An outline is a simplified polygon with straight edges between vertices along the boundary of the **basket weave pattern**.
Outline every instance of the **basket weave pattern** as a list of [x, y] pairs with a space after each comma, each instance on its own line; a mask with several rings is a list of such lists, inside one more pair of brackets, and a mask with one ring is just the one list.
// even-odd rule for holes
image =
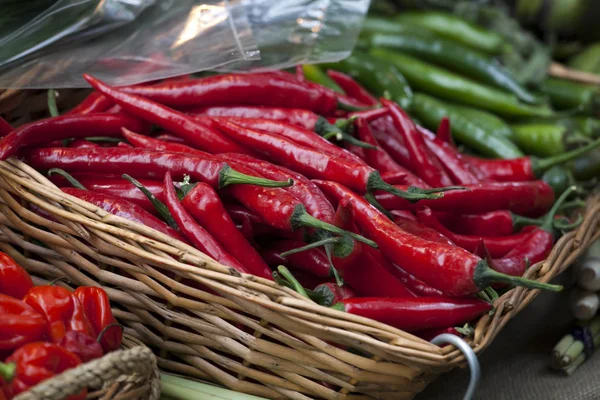
[[[115, 306], [114, 314], [125, 327], [125, 333], [137, 338], [155, 350], [160, 368], [196, 378], [217, 382], [231, 389], [273, 399], [287, 398], [294, 399], [407, 399], [412, 398], [439, 374], [465, 362], [462, 354], [452, 346], [440, 348], [407, 333], [377, 322], [315, 305], [294, 292], [267, 280], [239, 273], [219, 264], [192, 247], [131, 221], [109, 214], [95, 206], [63, 193], [44, 177], [22, 162], [12, 159], [0, 164], [0, 250], [6, 252], [33, 274], [47, 278], [66, 277], [75, 285], [99, 284], [106, 289]], [[600, 197], [590, 197], [584, 222], [577, 231], [565, 235], [556, 245], [548, 259], [531, 267], [525, 276], [545, 283], [568, 267], [600, 234]], [[538, 291], [515, 288], [496, 300], [496, 313], [479, 319], [470, 342], [477, 353], [483, 351], [511, 318], [536, 297]], [[47, 218], [31, 211], [33, 205], [53, 217]]]

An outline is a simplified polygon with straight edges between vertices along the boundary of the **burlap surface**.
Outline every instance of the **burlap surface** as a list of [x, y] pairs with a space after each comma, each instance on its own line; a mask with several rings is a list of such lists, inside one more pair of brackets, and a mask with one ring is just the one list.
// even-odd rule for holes
[[[519, 315], [510, 322], [480, 358], [482, 369], [482, 381], [475, 399], [498, 400], [526, 399], [531, 400], [600, 400], [600, 350], [570, 377], [558, 374], [549, 368], [549, 355], [554, 345], [569, 329], [571, 321], [567, 303], [568, 291], [560, 294], [543, 293]], [[416, 400], [457, 400], [462, 398], [468, 383], [468, 370], [455, 370], [441, 377], [418, 396]], [[556, 281], [568, 286], [572, 281], [572, 277], [568, 271]]]

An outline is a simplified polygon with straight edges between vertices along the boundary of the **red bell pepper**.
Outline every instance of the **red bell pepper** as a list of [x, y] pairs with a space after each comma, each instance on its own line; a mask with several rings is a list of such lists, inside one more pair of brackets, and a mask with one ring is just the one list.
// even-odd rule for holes
[[102, 357], [104, 354], [104, 350], [99, 342], [85, 334], [77, 331], [68, 331], [58, 344], [60, 346], [78, 356], [83, 363]]
[[98, 335], [102, 334], [100, 341], [103, 350], [106, 352], [114, 351], [120, 348], [122, 340], [122, 328], [115, 325], [117, 322], [112, 313], [108, 296], [105, 290], [99, 287], [80, 287], [75, 290], [74, 294], [84, 308], [85, 312], [95, 331]]
[[21, 300], [4, 294], [0, 294], [0, 351], [15, 349], [29, 342], [33, 341], [40, 340], [46, 332], [48, 325], [43, 315]]
[[14, 297], [21, 300], [33, 286], [33, 281], [25, 269], [20, 266], [6, 253], [0, 252], [0, 293]]

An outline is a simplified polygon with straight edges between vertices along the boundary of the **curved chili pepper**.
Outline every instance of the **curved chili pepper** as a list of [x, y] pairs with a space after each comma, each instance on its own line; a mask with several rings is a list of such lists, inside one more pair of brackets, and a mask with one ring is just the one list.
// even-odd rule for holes
[[45, 318], [32, 307], [19, 299], [0, 293], [0, 327], [0, 351], [16, 349], [28, 342], [42, 339], [48, 328], [48, 324]]
[[82, 115], [84, 114], [101, 113], [105, 112], [115, 104], [100, 93], [94, 92], [87, 97], [77, 106], [65, 114], [78, 114]]
[[390, 192], [397, 196], [414, 200], [428, 198], [432, 199], [441, 197], [441, 194], [430, 195], [425, 192], [416, 190], [409, 193], [405, 191], [398, 191], [392, 186], [384, 182], [377, 171], [371, 167], [358, 165], [323, 153], [295, 143], [285, 138], [265, 132], [260, 132], [225, 121], [216, 121], [220, 128], [229, 135], [245, 145], [249, 146], [271, 158], [275, 161], [310, 178], [330, 179], [341, 183], [361, 192], [376, 190], [382, 190]]
[[140, 223], [171, 237], [178, 240], [185, 242], [185, 240], [179, 233], [162, 221], [139, 206], [135, 204], [125, 200], [105, 194], [91, 192], [91, 191], [72, 188], [60, 188], [63, 192], [95, 205], [112, 214]]
[[559, 109], [567, 109], [571, 110], [576, 108], [589, 115], [595, 115], [600, 108], [600, 93], [596, 85], [588, 85], [564, 79], [549, 78], [542, 82], [540, 89], [550, 98], [552, 105]]
[[104, 353], [102, 346], [94, 339], [83, 333], [75, 331], [68, 331], [58, 344], [58, 345], [79, 357], [83, 363], [102, 357]]
[[[378, 170], [382, 175], [382, 179], [389, 183], [389, 182], [384, 176], [384, 174], [394, 173], [398, 174], [400, 173], [404, 174], [402, 181], [405, 185], [420, 187], [428, 187], [426, 183], [407, 169], [396, 163], [390, 155], [383, 149], [379, 147], [375, 150], [369, 149], [363, 149], [363, 152], [368, 165]], [[366, 120], [360, 117], [355, 120], [358, 138], [364, 142], [374, 146], [378, 146], [378, 143], [373, 134]]]
[[303, 242], [291, 240], [277, 240], [269, 243], [267, 247], [261, 251], [262, 256], [268, 264], [275, 267], [281, 264], [287, 265], [291, 268], [301, 270], [322, 278], [329, 278], [331, 269], [329, 261], [325, 252], [322, 248], [314, 248], [304, 251], [288, 255], [284, 257], [280, 254], [306, 246]]
[[38, 286], [31, 289], [24, 298], [23, 301], [46, 318], [48, 325], [48, 335], [50, 340], [55, 343], [60, 342], [65, 335], [67, 331], [77, 331], [92, 337], [97, 337], [93, 327], [90, 323], [81, 304], [75, 295], [65, 288], [58, 286]]
[[[517, 227], [522, 226], [524, 221], [521, 217], [506, 210], [499, 210], [481, 214], [460, 214], [453, 212], [436, 212], [435, 215], [448, 229], [459, 234], [468, 235], [494, 237], [511, 235], [515, 232]], [[531, 223], [530, 219], [526, 218], [527, 222]]]
[[393, 215], [395, 224], [405, 231], [418, 237], [432, 242], [454, 246], [455, 244], [450, 236], [423, 223], [415, 220], [396, 215]]
[[194, 246], [222, 264], [233, 268], [240, 272], [247, 273], [251, 272], [232, 256], [225, 251], [219, 242], [212, 237], [204, 228], [200, 226], [181, 204], [177, 196], [170, 173], [167, 172], [164, 179], [165, 193], [165, 202], [170, 212], [180, 229], [187, 238]]
[[71, 142], [68, 147], [75, 148], [94, 148], [101, 147], [101, 146], [95, 143], [86, 140], [78, 139]]
[[456, 234], [444, 227], [429, 208], [423, 207], [416, 212], [419, 221], [436, 230], [451, 240], [457, 245], [473, 253], [475, 253], [482, 240], [491, 257], [497, 258], [505, 255], [521, 243], [528, 240], [531, 235], [530, 232], [515, 234], [508, 236], [489, 237], [481, 236], [472, 236]]
[[19, 265], [6, 253], [0, 252], [0, 294], [4, 294], [21, 300], [33, 286], [33, 282], [26, 270]]
[[372, 319], [406, 331], [413, 332], [427, 329], [442, 328], [454, 325], [461, 325], [477, 317], [491, 309], [491, 304], [475, 298], [429, 297], [407, 298], [372, 298], [355, 298], [343, 300], [333, 307], [351, 314]]
[[36, 121], [22, 126], [0, 140], [0, 159], [4, 160], [12, 156], [22, 147], [42, 144], [57, 140], [81, 137], [98, 136], [120, 136], [122, 127], [129, 128], [135, 130], [142, 131], [143, 127], [138, 121], [124, 115], [116, 114], [94, 114], [90, 115], [67, 115]]
[[378, 100], [374, 97], [364, 88], [350, 76], [338, 71], [332, 70], [328, 70], [327, 74], [331, 79], [335, 81], [337, 85], [341, 87], [344, 92], [349, 96], [366, 105], [367, 106], [374, 106], [378, 104]]
[[382, 253], [393, 262], [399, 265], [413, 275], [448, 295], [457, 296], [466, 296], [476, 293], [494, 282], [500, 282], [509, 283], [531, 288], [542, 288], [550, 290], [559, 290], [563, 287], [544, 284], [538, 282], [506, 275], [491, 270], [485, 261], [476, 256], [471, 254], [464, 250], [453, 246], [430, 242], [405, 232], [359, 196], [341, 185], [336, 183], [323, 181], [314, 181], [326, 194], [339, 199], [346, 199], [351, 202], [355, 212], [357, 223], [364, 233], [376, 242]]
[[298, 126], [310, 131], [313, 131], [320, 116], [311, 111], [303, 109], [298, 109], [256, 106], [234, 106], [224, 107], [214, 106], [201, 108], [187, 113], [193, 116], [224, 117], [231, 117], [253, 119], [265, 119], [284, 122], [293, 125]]
[[379, 252], [378, 260], [382, 260], [382, 265], [397, 279], [411, 292], [418, 296], [431, 297], [441, 297], [445, 295], [439, 290], [425, 283], [398, 266], [398, 265], [392, 263], [388, 260]]
[[[2, 386], [2, 390], [9, 400], [19, 394], [26, 391], [30, 388], [67, 370], [74, 368], [82, 363], [80, 359], [73, 353], [56, 344], [39, 342], [32, 342], [23, 346], [16, 351], [8, 358], [4, 364], [0, 364], [0, 376], [6, 382]], [[85, 389], [77, 395], [69, 396], [66, 400], [85, 400], [87, 393], [87, 389]]]
[[244, 104], [306, 109], [322, 115], [331, 115], [337, 107], [337, 99], [333, 91], [307, 84], [299, 81], [292, 76], [288, 80], [271, 73], [256, 73], [254, 74], [224, 74], [193, 80], [162, 85], [123, 88], [126, 92], [138, 95], [172, 107], [194, 107], [224, 105], [237, 105]]
[[11, 133], [14, 129], [5, 119], [0, 116], [0, 137], [3, 137]]
[[281, 136], [301, 145], [353, 162], [364, 165], [364, 161], [348, 151], [333, 144], [313, 131], [306, 130], [302, 128], [280, 122], [262, 118], [256, 119], [234, 118], [222, 118], [218, 117], [211, 120], [216, 121], [230, 122], [243, 127], [258, 131], [264, 131]]
[[182, 204], [186, 211], [190, 213], [223, 247], [232, 256], [246, 267], [251, 274], [267, 279], [272, 279], [271, 275], [271, 271], [255, 249], [251, 246], [242, 234], [237, 228], [229, 215], [225, 209], [217, 193], [209, 186], [203, 183], [199, 183], [182, 199]]
[[157, 136], [156, 137], [157, 141], [158, 140], [170, 142], [182, 144], [186, 144], [185, 140], [181, 138], [167, 133], [164, 133]]
[[[115, 89], [88, 75], [84, 75], [84, 78], [96, 89], [110, 99], [122, 107], [128, 112], [146, 121], [152, 122], [173, 133], [181, 137], [198, 148], [212, 152], [227, 152], [248, 153], [249, 151], [243, 148], [227, 138], [220, 133], [184, 114], [136, 95], [126, 93], [120, 90]], [[145, 87], [136, 87], [131, 89], [143, 90]], [[136, 131], [133, 127], [131, 130]]]
[[[484, 213], [499, 210], [509, 210], [519, 215], [534, 216], [540, 216], [549, 210], [554, 202], [554, 194], [552, 188], [546, 183], [542, 181], [530, 181], [528, 182], [491, 182], [472, 185], [463, 185], [468, 189], [445, 192], [443, 197], [434, 201], [428, 200], [422, 200], [417, 204], [431, 208], [435, 211], [443, 211], [459, 213]], [[380, 205], [388, 210], [399, 209], [414, 209], [414, 205], [405, 200], [387, 193], [380, 193], [375, 196]], [[396, 185], [401, 190], [407, 190], [408, 186]]]
[[414, 173], [415, 172], [412, 168], [410, 155], [407, 148], [404, 144], [401, 136], [397, 131], [390, 116], [385, 116], [373, 120], [370, 124], [374, 136], [382, 148], [389, 153], [392, 158], [399, 164], [410, 170]]
[[446, 172], [451, 178], [453, 183], [456, 184], [462, 185], [479, 183], [480, 181], [471, 170], [471, 169], [467, 161], [463, 159], [461, 155], [452, 148], [450, 144], [443, 142], [439, 137], [433, 137], [435, 138], [425, 140], [426, 145], [429, 150], [440, 162], [443, 165]]
[[113, 315], [107, 293], [101, 287], [80, 287], [75, 290], [74, 294], [82, 305], [88, 318], [97, 334], [102, 334], [100, 341], [103, 350], [106, 352], [114, 351], [120, 348], [122, 340], [122, 328], [115, 325], [117, 322]]

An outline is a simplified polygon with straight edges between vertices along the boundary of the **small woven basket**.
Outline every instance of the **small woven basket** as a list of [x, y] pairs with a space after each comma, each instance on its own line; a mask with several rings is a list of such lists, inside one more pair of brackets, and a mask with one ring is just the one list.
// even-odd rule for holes
[[16, 396], [13, 400], [65, 400], [70, 396], [79, 393], [84, 389], [88, 389], [87, 399], [112, 400], [158, 400], [160, 396], [160, 380], [155, 357], [151, 350], [136, 339], [125, 336], [123, 340], [123, 349], [108, 354], [101, 358], [88, 362], [45, 381], [27, 391]]
[[[452, 346], [438, 347], [405, 332], [377, 322], [319, 306], [268, 280], [240, 273], [217, 263], [194, 248], [144, 226], [116, 216], [62, 192], [42, 175], [21, 161], [12, 159], [0, 163], [0, 248], [35, 275], [50, 279], [65, 277], [75, 285], [100, 285], [107, 291], [114, 304], [115, 317], [125, 326], [126, 334], [137, 338], [155, 350], [159, 367], [179, 374], [215, 382], [231, 389], [272, 399], [411, 399], [441, 373], [464, 363], [462, 353]], [[546, 261], [533, 265], [525, 276], [545, 283], [567, 268], [600, 234], [600, 197], [589, 197], [582, 226], [561, 238]], [[483, 351], [511, 318], [534, 299], [539, 291], [514, 288], [496, 300], [494, 316], [485, 315], [476, 323], [474, 335], [467, 340], [477, 353]], [[47, 218], [31, 211], [31, 204], [53, 217]]]

